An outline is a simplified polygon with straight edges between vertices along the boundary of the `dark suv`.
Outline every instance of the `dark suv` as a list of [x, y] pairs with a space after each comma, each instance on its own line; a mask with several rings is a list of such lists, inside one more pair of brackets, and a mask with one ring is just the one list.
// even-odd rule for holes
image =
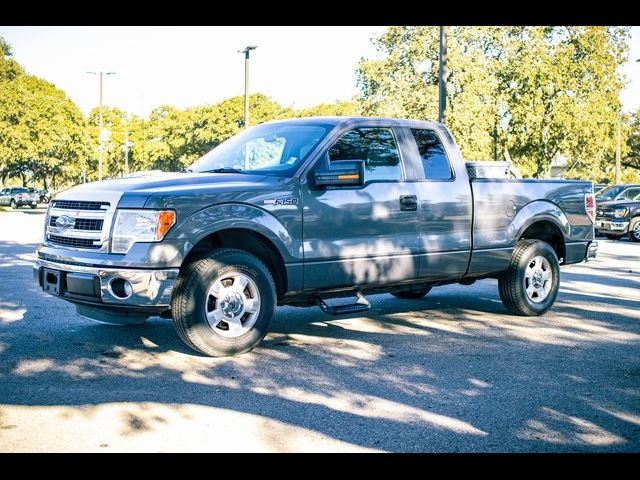
[[619, 239], [626, 235], [633, 241], [640, 242], [640, 186], [627, 189], [623, 200], [602, 203], [597, 205], [596, 229], [610, 239]]

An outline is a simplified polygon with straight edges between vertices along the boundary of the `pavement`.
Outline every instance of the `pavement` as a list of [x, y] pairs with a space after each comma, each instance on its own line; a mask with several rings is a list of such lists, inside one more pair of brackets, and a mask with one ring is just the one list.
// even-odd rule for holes
[[237, 358], [213, 359], [194, 353], [179, 341], [169, 320], [154, 318], [138, 328], [106, 326], [78, 317], [72, 305], [41, 293], [32, 280], [33, 250], [42, 237], [43, 211], [0, 212], [0, 452], [205, 451], [254, 451], [563, 452], [639, 452], [640, 444], [640, 243], [601, 240], [599, 260], [562, 268], [561, 288], [555, 308], [539, 319], [509, 316], [499, 300], [496, 281], [486, 279], [471, 286], [452, 285], [434, 288], [423, 301], [400, 300], [388, 295], [371, 296], [373, 309], [365, 315], [332, 319], [315, 308], [279, 308], [272, 331], [260, 348]]

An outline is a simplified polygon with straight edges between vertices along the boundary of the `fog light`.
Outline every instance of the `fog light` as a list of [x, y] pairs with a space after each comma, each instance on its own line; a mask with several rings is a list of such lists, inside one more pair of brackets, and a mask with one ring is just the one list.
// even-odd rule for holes
[[133, 292], [133, 288], [131, 283], [127, 280], [120, 278], [114, 278], [109, 282], [109, 286], [111, 291], [115, 297], [122, 299], [126, 299], [130, 297]]

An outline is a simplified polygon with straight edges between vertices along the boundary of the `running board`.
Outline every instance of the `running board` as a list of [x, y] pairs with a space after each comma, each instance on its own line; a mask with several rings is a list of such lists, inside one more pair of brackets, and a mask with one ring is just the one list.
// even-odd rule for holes
[[329, 315], [335, 316], [356, 313], [370, 311], [371, 305], [361, 292], [356, 292], [357, 302], [352, 304], [333, 306], [328, 305], [319, 297], [316, 298], [316, 303], [321, 309], [325, 313]]

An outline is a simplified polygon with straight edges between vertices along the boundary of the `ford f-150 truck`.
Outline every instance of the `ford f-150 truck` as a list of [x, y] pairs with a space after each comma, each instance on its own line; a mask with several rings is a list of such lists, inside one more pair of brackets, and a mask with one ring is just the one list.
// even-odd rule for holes
[[[595, 203], [591, 181], [472, 178], [449, 131], [442, 124], [420, 121], [376, 118], [321, 117], [263, 123], [248, 129], [217, 146], [184, 171], [80, 185], [58, 194], [48, 207], [43, 244], [38, 247], [34, 275], [42, 290], [76, 304], [78, 314], [105, 323], [136, 324], [156, 315], [173, 319], [178, 335], [189, 346], [208, 355], [223, 356], [247, 352], [259, 344], [271, 326], [276, 305], [317, 306], [332, 316], [368, 310], [367, 293], [387, 292], [404, 299], [421, 299], [434, 286], [458, 282], [467, 285], [484, 278], [497, 278], [501, 300], [510, 313], [530, 316], [541, 315], [553, 306], [559, 289], [559, 265], [581, 262], [596, 255], [594, 236]], [[353, 295], [355, 302], [338, 305], [328, 299]]]

